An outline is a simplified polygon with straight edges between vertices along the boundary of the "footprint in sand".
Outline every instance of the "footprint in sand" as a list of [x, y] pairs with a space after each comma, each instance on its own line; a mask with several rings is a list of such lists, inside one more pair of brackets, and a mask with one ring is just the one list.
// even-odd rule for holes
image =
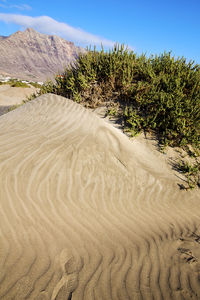
[[196, 262], [200, 261], [200, 235], [197, 234], [193, 232], [193, 233], [185, 237], [181, 237], [180, 240], [182, 242], [180, 247], [176, 249], [181, 253], [181, 257], [188, 263], [198, 263]]
[[60, 255], [59, 261], [62, 272], [62, 277], [55, 287], [52, 294], [51, 300], [59, 300], [64, 299], [68, 300], [72, 299], [72, 294], [78, 285], [78, 275], [81, 268], [81, 265], [80, 260], [76, 259], [75, 258], [67, 249], [63, 249], [63, 250]]
[[193, 263], [198, 261], [197, 259], [193, 254], [191, 250], [187, 248], [182, 248], [180, 246], [177, 250], [182, 254], [183, 254], [182, 257], [185, 261], [186, 260], [187, 263]]

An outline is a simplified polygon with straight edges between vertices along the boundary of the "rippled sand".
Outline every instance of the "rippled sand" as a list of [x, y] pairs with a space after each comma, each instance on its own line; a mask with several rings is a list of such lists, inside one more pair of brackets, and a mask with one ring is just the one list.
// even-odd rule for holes
[[0, 295], [0, 299], [33, 299], [68, 300], [72, 299], [123, 300], [200, 299], [200, 196], [198, 191], [180, 191], [177, 185], [177, 179], [162, 162], [139, 141], [132, 142], [118, 130], [74, 102], [58, 96], [46, 94], [7, 114], [0, 117]]

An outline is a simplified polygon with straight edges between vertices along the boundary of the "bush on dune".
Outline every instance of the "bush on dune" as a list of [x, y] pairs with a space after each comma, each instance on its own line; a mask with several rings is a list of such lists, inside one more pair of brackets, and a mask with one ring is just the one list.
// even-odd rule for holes
[[96, 107], [100, 105], [106, 105], [109, 111], [113, 111], [113, 107], [116, 114], [122, 116], [124, 128], [134, 135], [141, 131], [152, 131], [157, 134], [161, 143], [165, 145], [178, 146], [184, 147], [189, 144], [199, 149], [200, 147], [200, 66], [191, 61], [187, 62], [185, 58], [175, 58], [170, 52], [159, 55], [152, 56], [148, 58], [144, 55], [137, 56], [133, 51], [130, 51], [122, 46], [116, 45], [113, 50], [107, 52], [103, 50], [99, 51], [89, 49], [86, 53], [80, 55], [77, 59], [75, 63], [67, 68], [64, 73], [55, 77], [55, 82], [49, 82], [41, 88], [41, 93], [50, 92], [70, 98], [77, 102], [81, 103], [87, 107]]
[[55, 77], [56, 83], [50, 82], [41, 89], [41, 93], [45, 93], [49, 91], [72, 99], [77, 102], [82, 102], [85, 106], [96, 107], [99, 105], [106, 104], [108, 108], [118, 103], [119, 110], [117, 112], [123, 115], [125, 127], [135, 134], [141, 130], [152, 130], [158, 133], [162, 141], [167, 144], [181, 146], [189, 143], [199, 146], [200, 142], [200, 66], [196, 65], [192, 62], [187, 63], [184, 58], [175, 59], [170, 53], [165, 53], [159, 56], [147, 58], [143, 55], [139, 56], [121, 46], [117, 46], [110, 52], [91, 50], [89, 49], [86, 54], [81, 54], [74, 65], [67, 68], [63, 74]]

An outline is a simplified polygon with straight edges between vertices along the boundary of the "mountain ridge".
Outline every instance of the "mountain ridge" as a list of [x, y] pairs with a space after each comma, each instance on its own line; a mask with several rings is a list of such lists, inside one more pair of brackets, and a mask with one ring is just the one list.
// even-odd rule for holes
[[47, 35], [38, 32], [32, 28], [28, 28], [24, 31], [18, 31], [7, 37], [0, 36], [0, 74], [4, 74], [22, 79], [25, 79], [37, 81], [44, 81], [53, 78], [56, 73], [62, 72], [67, 65], [73, 62], [80, 52], [86, 51], [84, 49], [76, 46], [72, 42], [55, 35]]

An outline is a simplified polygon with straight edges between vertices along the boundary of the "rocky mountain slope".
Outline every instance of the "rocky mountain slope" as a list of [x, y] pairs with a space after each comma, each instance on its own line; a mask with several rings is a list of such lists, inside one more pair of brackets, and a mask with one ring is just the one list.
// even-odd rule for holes
[[68, 63], [72, 62], [79, 52], [84, 50], [76, 46], [72, 43], [54, 35], [48, 35], [42, 34], [28, 27], [24, 32], [19, 31], [7, 37], [0, 37], [0, 74], [9, 75], [9, 76], [37, 81], [44, 81], [53, 77], [57, 72], [61, 72]]

